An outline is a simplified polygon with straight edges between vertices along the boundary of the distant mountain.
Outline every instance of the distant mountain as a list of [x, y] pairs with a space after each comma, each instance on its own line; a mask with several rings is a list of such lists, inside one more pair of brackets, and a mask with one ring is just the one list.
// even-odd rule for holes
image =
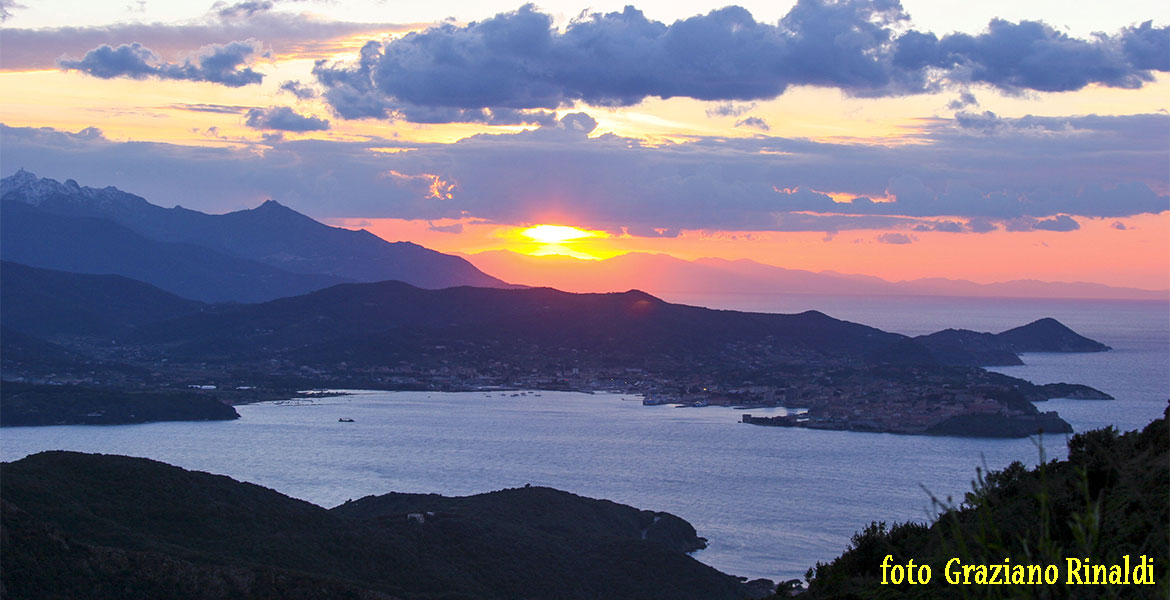
[[294, 600], [328, 598], [423, 600], [588, 599], [601, 598], [695, 600], [734, 600], [748, 597], [746, 585], [684, 554], [704, 545], [690, 525], [677, 517], [540, 487], [510, 489], [458, 499], [431, 495], [392, 495], [367, 498], [328, 510], [260, 486], [140, 458], [47, 451], [0, 466], [4, 566], [0, 578], [6, 598], [174, 598], [233, 599], [288, 598]]
[[970, 330], [950, 329], [914, 338], [929, 350], [941, 363], [968, 366], [998, 366], [1023, 364], [1018, 355], [1023, 352], [1099, 352], [1111, 350], [1109, 346], [1080, 335], [1050, 316], [997, 334], [975, 332]]
[[43, 268], [80, 273], [120, 275], [145, 282], [182, 297], [207, 302], [254, 302], [303, 293], [345, 281], [329, 275], [297, 274], [193, 244], [158, 241], [145, 237], [109, 220], [90, 217], [72, 217], [47, 213], [31, 205], [7, 200], [0, 202], [0, 256], [6, 260]]
[[1090, 283], [1068, 283], [1027, 280], [982, 284], [961, 280], [930, 278], [894, 282], [875, 277], [826, 271], [816, 272], [771, 266], [744, 259], [734, 261], [715, 258], [704, 258], [688, 261], [661, 254], [629, 253], [598, 261], [579, 259], [561, 255], [531, 256], [504, 250], [494, 250], [466, 256], [478, 267], [510, 281], [577, 292], [595, 292], [635, 288], [666, 298], [692, 301], [705, 295], [742, 294], [751, 295], [782, 294], [851, 295], [934, 295], [938, 296], [1170, 300], [1170, 291], [1113, 287]]
[[7, 261], [0, 261], [0, 322], [6, 327], [40, 337], [49, 337], [60, 334], [121, 336], [140, 324], [173, 318], [203, 309], [207, 305], [171, 294], [153, 286], [117, 275], [87, 275], [35, 268]]
[[[72, 180], [61, 183], [22, 170], [0, 181], [0, 198], [6, 203], [20, 203], [52, 216], [109, 220], [149, 240], [200, 246], [230, 257], [262, 263], [281, 272], [316, 276], [317, 288], [344, 281], [401, 280], [421, 287], [438, 288], [461, 285], [507, 287], [505, 283], [480, 271], [462, 258], [444, 254], [407, 242], [390, 243], [364, 230], [356, 231], [327, 226], [270, 199], [254, 209], [219, 215], [213, 215], [177, 207], [167, 209], [113, 187], [98, 189], [81, 186]], [[232, 298], [241, 301], [276, 298], [289, 292]], [[41, 264], [27, 259], [21, 262]]]

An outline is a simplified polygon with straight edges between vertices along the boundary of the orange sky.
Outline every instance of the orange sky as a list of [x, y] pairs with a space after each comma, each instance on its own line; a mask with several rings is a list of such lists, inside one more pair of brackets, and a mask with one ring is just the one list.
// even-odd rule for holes
[[[593, 237], [565, 242], [557, 246], [538, 243], [522, 235], [523, 227], [465, 223], [460, 233], [440, 232], [429, 227], [455, 223], [378, 219], [335, 219], [331, 224], [353, 228], [362, 227], [390, 241], [409, 240], [443, 252], [466, 254], [475, 263], [474, 253], [502, 249], [528, 254], [566, 254], [581, 257], [607, 258], [628, 252], [664, 253], [687, 260], [709, 257], [733, 260], [744, 258], [783, 268], [873, 275], [893, 281], [929, 277], [959, 278], [984, 283], [1021, 279], [1056, 281], [1085, 281], [1146, 289], [1170, 289], [1170, 211], [1155, 215], [1141, 215], [1124, 219], [1079, 219], [1081, 229], [1070, 232], [1008, 232], [1001, 230], [983, 234], [932, 232], [906, 233], [915, 239], [909, 244], [878, 243], [879, 230], [843, 231], [831, 237], [821, 232], [718, 232], [686, 231], [676, 238], [616, 237]], [[543, 285], [539, 274], [519, 271], [500, 275], [519, 283]], [[1126, 226], [1124, 231], [1113, 226], [1119, 222]]]
[[[873, 275], [892, 280], [932, 277], [961, 278], [983, 283], [1028, 278], [1052, 281], [1083, 281], [1149, 289], [1170, 289], [1170, 212], [1094, 220], [1064, 208], [1043, 215], [1075, 218], [1081, 227], [1074, 231], [1004, 231], [977, 233], [914, 232], [908, 229], [784, 232], [686, 229], [675, 237], [595, 236], [552, 245], [523, 236], [521, 230], [539, 224], [574, 226], [569, 210], [593, 208], [585, 198], [524, 203], [524, 182], [496, 197], [483, 196], [484, 180], [456, 182], [458, 167], [493, 151], [486, 145], [460, 144], [482, 133], [499, 137], [538, 129], [534, 124], [491, 125], [474, 122], [413, 122], [404, 117], [347, 118], [335, 110], [321, 81], [314, 79], [315, 61], [352, 62], [364, 41], [396, 39], [447, 17], [425, 6], [374, 2], [359, 10], [351, 3], [314, 6], [315, 14], [297, 14], [303, 7], [271, 5], [256, 15], [256, 24], [290, 23], [259, 42], [265, 49], [246, 64], [265, 75], [262, 83], [237, 87], [153, 77], [101, 78], [50, 66], [63, 52], [50, 44], [39, 67], [12, 67], [0, 56], [0, 119], [8, 126], [75, 132], [97, 126], [111, 144], [153, 143], [166, 148], [238, 148], [259, 157], [285, 141], [340, 146], [365, 143], [386, 145], [361, 151], [386, 157], [386, 165], [374, 164], [383, 185], [450, 180], [450, 191], [406, 199], [376, 189], [360, 212], [336, 204], [343, 192], [323, 184], [315, 197], [290, 201], [269, 186], [282, 172], [238, 176], [231, 193], [215, 192], [216, 210], [184, 201], [189, 208], [212, 211], [249, 207], [269, 196], [338, 226], [365, 228], [390, 241], [408, 240], [440, 251], [468, 255], [501, 248], [527, 254], [565, 254], [582, 258], [606, 258], [629, 252], [664, 253], [687, 260], [708, 257], [749, 260], [787, 268]], [[758, 153], [789, 154], [772, 148], [792, 147], [796, 166], [834, 152], [842, 156], [918, 147], [954, 133], [938, 130], [939, 123], [956, 123], [960, 114], [1015, 120], [1093, 116], [1102, 118], [1165, 114], [1170, 107], [1170, 72], [1149, 70], [1139, 86], [1091, 83], [1070, 91], [1019, 90], [979, 82], [947, 83], [930, 92], [873, 96], [830, 86], [794, 83], [777, 95], [748, 102], [702, 101], [682, 93], [666, 99], [651, 94], [631, 103], [565, 101], [550, 111], [557, 120], [580, 111], [597, 126], [580, 137], [596, 143], [614, 135], [639, 148], [671, 147], [678, 174], [702, 169], [684, 160], [687, 152], [709, 152], [712, 158], [743, 150], [729, 142], [782, 140]], [[1147, 1], [1118, 2], [1114, 20], [1105, 19], [1100, 8], [1067, 10], [1052, 3], [964, 3], [939, 11], [936, 3], [904, 2], [912, 14], [922, 12], [914, 26], [941, 34], [956, 30], [982, 33], [990, 16], [1049, 20], [1060, 34], [1092, 41], [1091, 31], [1114, 32], [1160, 14]], [[49, 35], [52, 27], [70, 26], [115, 32], [110, 20], [131, 22], [122, 3], [97, 2], [69, 13], [54, 1], [39, 7], [20, 7], [6, 27]], [[1126, 140], [1107, 150], [1100, 188], [1138, 181], [1157, 194], [1170, 194], [1170, 164], [1161, 172], [1145, 166], [1160, 150], [1133, 147]], [[190, 32], [200, 30], [245, 31], [246, 21], [216, 20], [214, 7], [163, 3], [152, 7], [150, 28], [189, 32], [191, 53], [207, 41]], [[297, 115], [330, 120], [326, 130], [268, 130], [248, 124], [248, 110], [291, 108]], [[305, 24], [326, 25], [333, 19], [403, 24], [356, 29], [333, 39], [285, 39]], [[665, 23], [716, 8], [722, 4], [648, 2], [642, 8]], [[415, 216], [431, 209], [425, 199], [457, 204], [467, 198], [467, 209], [431, 214], [466, 214], [465, 220], [361, 218], [370, 214]], [[115, 184], [129, 192], [147, 194], [124, 180], [85, 179], [71, 172], [76, 154], [57, 160], [58, 172], [38, 173], [98, 187]], [[331, 166], [314, 172], [316, 154], [288, 152], [311, 183], [348, 179]], [[662, 187], [663, 207], [607, 221], [631, 227], [652, 223], [651, 217], [672, 210], [679, 188]], [[510, 4], [461, 4], [452, 27], [517, 8]], [[980, 183], [979, 169], [963, 170], [986, 155], [939, 157], [960, 179]], [[872, 178], [829, 194], [836, 200], [865, 194], [874, 199], [888, 198]], [[149, 177], [159, 168], [130, 162], [116, 168], [92, 167], [90, 172]], [[757, 17], [773, 23], [792, 7], [790, 3], [752, 5]], [[581, 7], [558, 2], [551, 18], [562, 29]], [[1133, 132], [1095, 124], [1085, 130], [1108, 142]], [[434, 162], [390, 162], [400, 150], [438, 155]], [[724, 165], [712, 168], [714, 179], [732, 188], [739, 174]], [[317, 91], [300, 98], [280, 89], [283, 83], [295, 80]], [[10, 154], [1, 176], [37, 163]], [[1041, 140], [1058, 129], [1026, 131], [1011, 142]], [[1124, 167], [1131, 152], [1146, 157], [1137, 176]], [[505, 276], [525, 284], [541, 284], [537, 275], [518, 272]], [[565, 163], [587, 159], [598, 143], [566, 156]], [[1026, 195], [1040, 184], [1013, 182], [1009, 192]], [[841, 179], [867, 166], [842, 160]], [[525, 210], [492, 212], [510, 199]], [[486, 161], [476, 174], [495, 175], [497, 165]], [[171, 207], [168, 198], [148, 195], [148, 201]], [[611, 159], [610, 168], [627, 157], [609, 149]], [[514, 147], [536, 140], [518, 134]], [[960, 222], [984, 213], [950, 216]], [[591, 173], [595, 165], [582, 163], [580, 172]], [[973, 99], [955, 107], [961, 93]], [[1083, 214], [1133, 214], [1105, 210]], [[743, 125], [748, 116], [761, 126]], [[358, 218], [327, 218], [348, 213]]]

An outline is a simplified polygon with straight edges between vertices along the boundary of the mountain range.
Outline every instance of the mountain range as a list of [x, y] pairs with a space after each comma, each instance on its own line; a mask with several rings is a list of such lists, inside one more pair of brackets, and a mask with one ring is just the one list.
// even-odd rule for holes
[[759, 297], [790, 294], [806, 294], [834, 296], [879, 295], [989, 297], [1168, 300], [1170, 291], [1115, 287], [1092, 283], [1071, 283], [1022, 280], [984, 284], [964, 280], [928, 278], [894, 282], [871, 276], [824, 271], [818, 272], [772, 266], [746, 259], [734, 260], [703, 258], [690, 261], [663, 254], [633, 252], [602, 260], [590, 260], [561, 255], [532, 256], [505, 250], [493, 250], [464, 256], [479, 268], [513, 282], [577, 292], [592, 292], [636, 288], [673, 301], [728, 306], [728, 296]]
[[[570, 293], [548, 288], [498, 289], [465, 286], [428, 290], [397, 281], [337, 285], [305, 294], [252, 304], [208, 304], [184, 298], [124, 276], [78, 274], [0, 261], [0, 324], [9, 332], [82, 348], [97, 343], [127, 344], [177, 359], [239, 361], [275, 356], [296, 356], [300, 360], [376, 364], [431, 355], [433, 347], [452, 360], [470, 348], [494, 348], [497, 355], [530, 355], [534, 366], [547, 360], [636, 366], [651, 357], [676, 363], [760, 352], [751, 363], [778, 357], [796, 358], [803, 353], [871, 362], [977, 366], [1019, 364], [1020, 352], [1097, 352], [1111, 349], [1047, 318], [996, 334], [950, 329], [911, 338], [811, 311], [795, 314], [750, 313], [672, 304], [638, 290], [599, 294]], [[477, 359], [492, 360], [491, 351]]]
[[453, 286], [510, 287], [504, 282], [482, 272], [462, 258], [441, 253], [407, 242], [390, 243], [368, 232], [329, 227], [270, 199], [254, 209], [213, 215], [178, 207], [164, 208], [113, 187], [99, 189], [81, 186], [71, 179], [61, 183], [22, 170], [0, 181], [0, 254], [4, 259], [39, 267], [84, 273], [125, 275], [187, 298], [208, 302], [255, 302], [304, 293], [340, 283], [398, 280], [429, 289]]
[[[997, 335], [951, 330], [915, 339], [810, 311], [797, 314], [750, 313], [671, 304], [638, 290], [603, 294], [574, 294], [546, 288], [502, 289], [462, 286], [427, 291], [398, 281], [346, 284], [258, 304], [202, 304], [121, 276], [66, 273], [4, 262], [0, 268], [3, 379], [40, 385], [18, 398], [10, 384], [0, 389], [0, 403], [10, 422], [89, 422], [90, 413], [144, 418], [134, 402], [109, 402], [125, 392], [175, 391], [197, 386], [224, 403], [278, 398], [306, 388], [465, 390], [499, 386], [550, 389], [621, 389], [647, 397], [761, 406], [789, 400], [821, 412], [819, 427], [962, 435], [1031, 435], [1039, 426], [1050, 432], [1070, 428], [1054, 414], [1041, 415], [1031, 401], [1060, 397], [1106, 399], [1110, 396], [1083, 386], [1056, 384], [1041, 386], [974, 367], [1016, 361], [1021, 351], [1097, 351], [1109, 349], [1047, 318]], [[1002, 407], [1004, 414], [955, 414], [928, 409], [934, 403], [970, 412], [972, 399], [981, 397]], [[890, 418], [916, 397], [927, 401], [918, 421]], [[840, 417], [843, 405], [854, 405], [871, 417]], [[110, 405], [80, 413], [66, 409], [81, 402]], [[181, 413], [186, 418], [231, 418], [199, 411]]]

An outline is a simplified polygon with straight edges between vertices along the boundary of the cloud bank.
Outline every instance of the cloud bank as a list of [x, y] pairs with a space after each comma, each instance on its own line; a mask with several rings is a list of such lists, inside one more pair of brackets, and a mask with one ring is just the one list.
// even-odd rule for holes
[[[1092, 84], [1137, 89], [1154, 78], [1154, 73], [1170, 71], [1170, 27], [1155, 27], [1149, 22], [1090, 39], [1073, 38], [1041, 22], [992, 20], [985, 33], [974, 35], [955, 33], [942, 36], [910, 29], [909, 16], [897, 0], [801, 0], [776, 24], [758, 22], [743, 8], [731, 6], [669, 24], [652, 20], [630, 5], [621, 12], [588, 14], [571, 21], [563, 31], [554, 27], [552, 17], [531, 5], [463, 26], [445, 23], [383, 43], [369, 42], [355, 63], [318, 62], [314, 72], [335, 112], [343, 118], [408, 118], [428, 106], [433, 119], [461, 120], [488, 111], [550, 110], [580, 102], [595, 106], [630, 106], [650, 97], [687, 97], [705, 101], [742, 102], [775, 98], [793, 86], [831, 87], [853, 96], [897, 96], [939, 91], [945, 87], [984, 83], [1011, 95], [1027, 91], [1073, 91]], [[716, 114], [733, 114], [734, 104], [716, 105]], [[975, 102], [968, 92], [964, 106]]]
[[312, 16], [265, 10], [224, 17], [214, 12], [206, 18], [186, 23], [121, 23], [104, 26], [39, 28], [5, 28], [0, 38], [0, 70], [21, 70], [54, 68], [59, 57], [63, 55], [77, 57], [103, 45], [114, 47], [137, 43], [152, 50], [168, 60], [178, 57], [196, 48], [215, 44], [224, 45], [236, 40], [259, 39], [277, 55], [294, 55], [307, 58], [321, 58], [343, 50], [339, 42], [353, 36], [362, 35], [374, 36], [414, 29], [420, 25], [389, 23], [364, 23], [323, 20]]
[[[1170, 210], [1170, 147], [1170, 115], [998, 118], [993, 127], [971, 127], [960, 119], [935, 120], [915, 143], [896, 147], [836, 144], [761, 135], [751, 138], [698, 138], [690, 143], [646, 147], [635, 140], [610, 134], [589, 138], [597, 121], [575, 112], [539, 129], [498, 135], [479, 134], [452, 144], [403, 144], [379, 139], [363, 142], [270, 139], [270, 144], [240, 149], [109, 141], [93, 128], [74, 133], [45, 129], [3, 127], [0, 163], [59, 178], [73, 177], [90, 185], [115, 185], [155, 200], [216, 212], [248, 207], [255, 198], [273, 197], [317, 217], [387, 217], [428, 220], [477, 218], [487, 222], [508, 223], [555, 220], [590, 228], [652, 236], [686, 229], [764, 231], [903, 230], [907, 232], [1072, 231], [1085, 219], [1115, 219]], [[304, 130], [324, 124], [279, 108], [251, 109], [246, 118], [267, 129]], [[385, 153], [384, 147], [410, 148], [411, 152]]]

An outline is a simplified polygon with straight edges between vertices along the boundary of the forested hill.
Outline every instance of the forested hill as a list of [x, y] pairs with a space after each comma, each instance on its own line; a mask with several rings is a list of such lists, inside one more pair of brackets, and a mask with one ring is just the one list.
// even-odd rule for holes
[[592, 599], [733, 600], [747, 597], [748, 586], [684, 554], [704, 545], [691, 526], [677, 517], [545, 488], [525, 487], [462, 498], [415, 495], [394, 495], [366, 499], [328, 510], [256, 485], [139, 458], [48, 451], [0, 466], [3, 483], [0, 543], [4, 559], [0, 579], [5, 598], [13, 600], [50, 598], [133, 599], [389, 598], [427, 600]]
[[[873, 524], [854, 536], [852, 546], [839, 557], [810, 570], [809, 600], [836, 598], [1165, 598], [1170, 596], [1170, 439], [1166, 414], [1143, 429], [1122, 434], [1111, 428], [1088, 431], [1070, 438], [1068, 460], [1054, 461], [1030, 470], [1017, 462], [1002, 471], [990, 473], [974, 492], [968, 493], [961, 506], [945, 512], [930, 526], [919, 524]], [[1153, 559], [1155, 585], [950, 585], [945, 580], [944, 565], [955, 557], [964, 565], [1004, 564], [1006, 556], [1012, 565], [1058, 565], [1064, 582], [1068, 557], [1090, 558], [1093, 564], [1119, 564], [1127, 554], [1135, 566], [1142, 555]], [[885, 555], [892, 555], [892, 564], [906, 564], [909, 559], [932, 568], [930, 585], [881, 585], [881, 564]]]

